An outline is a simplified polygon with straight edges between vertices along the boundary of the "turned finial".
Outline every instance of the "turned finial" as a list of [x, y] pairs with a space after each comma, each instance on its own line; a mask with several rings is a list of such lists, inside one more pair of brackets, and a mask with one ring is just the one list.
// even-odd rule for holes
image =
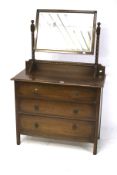
[[34, 20], [31, 20], [31, 28], [30, 26], [31, 32], [32, 32], [36, 31], [35, 30]]
[[96, 31], [98, 36], [99, 34], [100, 36], [100, 30], [101, 28], [100, 27], [101, 23], [99, 21], [97, 24], [97, 31]]

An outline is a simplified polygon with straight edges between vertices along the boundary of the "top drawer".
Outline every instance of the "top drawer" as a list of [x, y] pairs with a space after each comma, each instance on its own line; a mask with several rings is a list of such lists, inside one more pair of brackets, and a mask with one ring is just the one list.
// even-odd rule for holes
[[31, 97], [36, 97], [34, 98], [43, 97], [58, 99], [69, 100], [71, 99], [76, 100], [87, 100], [96, 101], [96, 88], [86, 87], [67, 86], [62, 85], [58, 85], [44, 84], [38, 83], [20, 82], [16, 82], [16, 95], [20, 96]]

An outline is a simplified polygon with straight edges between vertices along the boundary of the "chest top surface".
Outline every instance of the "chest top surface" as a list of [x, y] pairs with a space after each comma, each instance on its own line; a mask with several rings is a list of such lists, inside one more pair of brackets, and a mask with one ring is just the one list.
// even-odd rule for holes
[[14, 77], [13, 76], [12, 80], [26, 82], [35, 82], [49, 84], [68, 85], [77, 86], [96, 87], [103, 87], [105, 78], [104, 71], [104, 67], [100, 65], [101, 66], [97, 68], [99, 72], [98, 76], [95, 75], [95, 66], [94, 64], [76, 63], [53, 62], [43, 61], [37, 61], [35, 69], [32, 74], [28, 74], [26, 70], [26, 69], [22, 71]]

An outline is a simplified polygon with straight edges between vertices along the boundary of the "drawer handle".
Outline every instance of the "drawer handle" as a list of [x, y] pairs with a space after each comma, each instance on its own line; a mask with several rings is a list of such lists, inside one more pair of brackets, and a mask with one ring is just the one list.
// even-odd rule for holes
[[34, 92], [35, 95], [38, 95], [39, 91], [38, 87], [37, 89], [36, 87], [33, 92]]
[[73, 130], [75, 130], [79, 127], [75, 124], [73, 124], [72, 127]]
[[34, 105], [34, 109], [35, 111], [39, 111], [39, 105]]
[[74, 114], [78, 114], [79, 113], [79, 109], [74, 109], [73, 112]]
[[34, 123], [34, 127], [37, 128], [39, 128], [39, 124], [38, 123]]

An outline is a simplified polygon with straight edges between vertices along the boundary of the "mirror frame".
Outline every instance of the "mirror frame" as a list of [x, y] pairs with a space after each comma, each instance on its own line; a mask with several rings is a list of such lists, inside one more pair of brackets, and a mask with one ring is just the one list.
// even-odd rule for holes
[[[85, 54], [92, 55], [94, 54], [95, 43], [96, 27], [97, 11], [87, 10], [66, 10], [50, 9], [37, 9], [36, 16], [35, 32], [34, 47], [35, 52], [49, 52], [54, 53], [52, 52], [57, 53], [65, 53], [80, 54], [87, 55]], [[80, 51], [64, 50], [60, 50], [41, 49], [37, 48], [38, 31], [39, 30], [38, 25], [39, 27], [39, 13], [42, 12], [57, 13], [79, 13], [88, 14], [92, 14], [94, 15], [93, 19], [93, 23], [92, 38], [91, 51], [89, 52]]]

